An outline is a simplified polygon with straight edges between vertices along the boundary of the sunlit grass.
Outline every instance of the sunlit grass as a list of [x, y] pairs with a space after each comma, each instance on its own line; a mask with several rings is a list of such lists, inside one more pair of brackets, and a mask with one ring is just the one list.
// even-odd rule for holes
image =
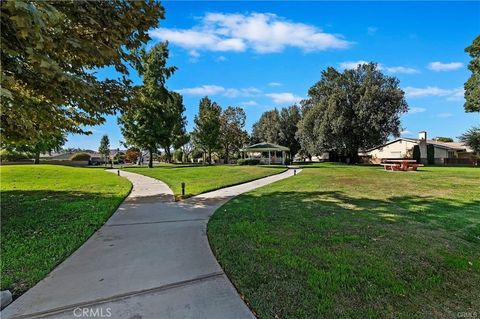
[[101, 226], [114, 211], [128, 193], [131, 187], [130, 182], [113, 174], [100, 170], [52, 165], [18, 165], [0, 167], [1, 179], [1, 220], [2, 224], [1, 235], [1, 289], [10, 289], [16, 297], [24, 292], [46, 276], [57, 265], [74, 251]]
[[385, 172], [382, 168], [328, 164], [308, 166], [296, 176], [239, 196], [218, 209], [209, 222], [208, 231], [210, 243], [219, 261], [229, 277], [254, 311], [262, 318], [451, 318], [460, 313], [472, 313], [480, 310], [480, 168], [426, 167], [417, 172]]

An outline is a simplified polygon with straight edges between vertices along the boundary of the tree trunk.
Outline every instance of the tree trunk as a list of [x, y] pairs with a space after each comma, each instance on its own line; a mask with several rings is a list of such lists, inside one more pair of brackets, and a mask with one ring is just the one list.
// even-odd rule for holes
[[211, 157], [211, 152], [212, 154], [210, 147], [208, 150], [208, 165], [211, 165], [212, 164]]
[[349, 159], [349, 163], [347, 164], [355, 164], [359, 162], [358, 149], [357, 147], [357, 149], [350, 151], [350, 153], [348, 157]]
[[149, 162], [148, 166], [149, 168], [153, 168], [153, 152], [150, 148], [149, 151]]
[[171, 154], [170, 149], [168, 148], [163, 148], [165, 149], [166, 161], [168, 163], [172, 163]]
[[39, 164], [40, 162], [40, 152], [38, 151], [36, 151], [34, 160], [34, 164]]
[[229, 150], [228, 145], [225, 149], [225, 164], [229, 164]]

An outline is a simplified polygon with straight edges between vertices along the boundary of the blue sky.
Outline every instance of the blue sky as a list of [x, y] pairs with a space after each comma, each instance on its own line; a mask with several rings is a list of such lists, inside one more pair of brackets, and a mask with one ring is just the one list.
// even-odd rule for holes
[[[200, 98], [207, 95], [222, 106], [243, 106], [247, 114], [247, 131], [264, 111], [290, 105], [305, 97], [309, 88], [320, 78], [320, 72], [330, 65], [339, 69], [351, 67], [362, 61], [376, 61], [385, 73], [399, 78], [401, 86], [405, 91], [411, 111], [402, 117], [403, 136], [417, 136], [417, 131], [426, 130], [430, 137], [439, 136], [457, 137], [470, 127], [480, 123], [480, 114], [466, 114], [463, 110], [463, 85], [469, 76], [467, 65], [470, 59], [464, 50], [480, 32], [480, 2], [272, 2], [246, 2], [168, 1], [163, 3], [166, 10], [166, 19], [161, 21], [159, 28], [151, 31], [152, 40], [149, 45], [169, 39], [171, 52], [170, 65], [178, 66], [178, 70], [168, 82], [168, 88], [182, 93], [187, 110], [188, 130], [192, 129]], [[117, 148], [122, 137], [115, 116], [109, 116], [105, 124], [91, 128], [94, 134], [88, 136], [70, 135], [66, 147], [98, 148], [100, 138], [104, 133], [109, 135], [112, 147]], [[98, 72], [99, 78], [116, 77], [110, 68]], [[142, 83], [138, 76], [131, 74], [134, 83]]]

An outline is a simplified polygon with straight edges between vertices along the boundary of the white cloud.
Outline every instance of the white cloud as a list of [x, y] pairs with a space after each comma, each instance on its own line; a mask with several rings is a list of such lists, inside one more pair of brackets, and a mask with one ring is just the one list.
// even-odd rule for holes
[[246, 101], [239, 103], [239, 105], [244, 106], [255, 106], [259, 104], [255, 101], [251, 100], [247, 101]]
[[203, 86], [189, 88], [185, 88], [177, 90], [175, 90], [179, 93], [189, 95], [215, 95], [221, 93], [225, 91], [225, 88], [221, 86], [213, 85], [201, 85]]
[[454, 114], [448, 113], [440, 113], [436, 115], [438, 116], [436, 117], [445, 118], [450, 117]]
[[268, 97], [270, 97], [275, 104], [294, 104], [299, 102], [304, 99], [303, 98], [299, 96], [294, 95], [293, 93], [285, 92], [283, 93], [274, 93], [264, 94]]
[[194, 50], [190, 50], [189, 52], [190, 56], [194, 58], [198, 58], [200, 55], [200, 53], [198, 51]]
[[421, 107], [413, 107], [408, 110], [408, 114], [412, 114], [421, 113], [426, 111], [426, 109]]
[[413, 133], [410, 131], [406, 130], [402, 130], [400, 134], [403, 135], [407, 135]]
[[459, 69], [463, 67], [463, 63], [459, 62], [444, 63], [436, 61], [437, 62], [432, 62], [428, 64], [428, 68], [431, 70], [439, 72], [440, 71], [451, 71]]
[[[362, 60], [357, 60], [359, 61], [350, 61], [342, 62], [339, 64], [341, 69], [355, 69], [360, 65], [367, 64], [370, 62]], [[379, 67], [380, 69], [380, 66]]]
[[415, 68], [400, 66], [394, 66], [392, 67], [386, 67], [387, 72], [391, 73], [395, 73], [412, 74], [419, 73], [419, 70], [415, 69]]
[[343, 37], [338, 35], [324, 32], [315, 26], [302, 23], [292, 22], [272, 13], [253, 13], [246, 14], [236, 14], [208, 13], [200, 19], [200, 23], [190, 29], [177, 29], [159, 28], [152, 30], [150, 34], [153, 38], [164, 41], [165, 40], [189, 50], [224, 51], [243, 52], [247, 50], [251, 50], [257, 53], [265, 53], [280, 52], [289, 47], [298, 48], [305, 52], [318, 51], [333, 49], [344, 49], [350, 47], [352, 43], [343, 39]]
[[449, 101], [463, 101], [465, 97], [465, 92], [464, 88], [460, 87], [453, 90], [454, 93], [446, 99]]
[[275, 87], [282, 86], [282, 83], [276, 82], [271, 82], [267, 84], [269, 85], [267, 86]]
[[222, 55], [222, 56], [217, 57], [215, 60], [218, 62], [222, 62], [227, 61], [227, 58], [226, 57]]
[[409, 86], [409, 87], [404, 88], [405, 94], [406, 92], [407, 97], [415, 97], [438, 96], [446, 96], [448, 100], [459, 100], [463, 99], [463, 94], [464, 90], [462, 87], [451, 89], [444, 89], [434, 86], [430, 86], [423, 88], [418, 88]]
[[248, 88], [236, 89], [234, 88], [226, 89], [225, 93], [223, 94], [227, 97], [236, 98], [234, 97], [245, 96], [243, 97], [254, 96], [260, 94], [261, 92], [260, 90], [254, 87], [250, 87]]
[[378, 30], [378, 28], [376, 27], [368, 27], [367, 30], [368, 35], [374, 35]]
[[[409, 67], [401, 66], [385, 66], [381, 63], [377, 63], [377, 66], [378, 70], [385, 70], [389, 73], [398, 73], [409, 74], [420, 73], [417, 69]], [[356, 61], [347, 61], [339, 63], [340, 69], [355, 69], [360, 65], [366, 64], [370, 63], [370, 62], [363, 60], [360, 60]]]
[[226, 88], [222, 86], [214, 85], [203, 85], [201, 86], [188, 88], [184, 88], [176, 90], [176, 92], [187, 95], [217, 95], [221, 94], [226, 97], [233, 98], [242, 96], [244, 97], [248, 97], [257, 95], [261, 93], [259, 89], [254, 87], [242, 88], [239, 89], [235, 88]]

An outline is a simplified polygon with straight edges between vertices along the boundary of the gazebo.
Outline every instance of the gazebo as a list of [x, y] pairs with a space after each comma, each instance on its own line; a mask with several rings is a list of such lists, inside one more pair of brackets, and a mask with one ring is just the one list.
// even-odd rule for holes
[[[249, 158], [255, 159], [259, 159], [262, 164], [285, 164], [286, 152], [290, 152], [289, 148], [282, 146], [276, 144], [263, 142], [248, 146], [240, 150], [245, 158], [245, 154]], [[262, 155], [268, 151], [268, 158]], [[281, 156], [277, 156], [277, 153], [281, 153]]]

